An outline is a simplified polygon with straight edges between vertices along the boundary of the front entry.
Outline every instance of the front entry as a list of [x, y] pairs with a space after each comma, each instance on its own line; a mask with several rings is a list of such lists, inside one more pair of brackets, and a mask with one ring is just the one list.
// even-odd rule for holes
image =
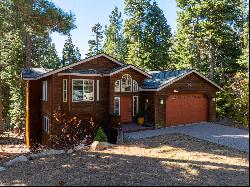
[[125, 97], [121, 97], [121, 123], [128, 123], [132, 122], [132, 116], [131, 107], [132, 109], [131, 104], [131, 97], [123, 96]]

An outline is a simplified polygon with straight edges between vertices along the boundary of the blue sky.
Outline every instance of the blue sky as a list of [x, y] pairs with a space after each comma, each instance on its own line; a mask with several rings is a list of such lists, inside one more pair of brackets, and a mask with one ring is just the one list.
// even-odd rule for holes
[[[91, 37], [92, 34], [91, 29], [93, 25], [99, 22], [103, 26], [109, 24], [109, 16], [112, 10], [117, 6], [122, 13], [124, 9], [124, 0], [52, 0], [56, 5], [60, 7], [66, 11], [72, 11], [75, 15], [77, 28], [71, 31], [73, 43], [78, 47], [83, 59], [88, 49], [88, 41]], [[177, 9], [175, 0], [155, 0], [163, 11], [166, 18], [167, 18], [168, 22], [172, 29], [172, 33], [176, 31], [176, 17], [177, 19], [176, 11]], [[61, 35], [57, 33], [52, 33], [52, 39], [56, 46], [56, 49], [60, 57], [61, 57], [63, 46], [66, 39], [66, 36]], [[126, 17], [123, 15], [123, 19]]]

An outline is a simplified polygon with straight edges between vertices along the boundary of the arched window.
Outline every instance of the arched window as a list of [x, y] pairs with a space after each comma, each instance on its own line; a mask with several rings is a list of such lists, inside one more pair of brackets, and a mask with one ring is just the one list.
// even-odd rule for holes
[[126, 74], [122, 76], [121, 83], [121, 91], [124, 92], [131, 92], [132, 90], [132, 79], [130, 75]]
[[138, 84], [134, 79], [133, 82], [133, 92], [138, 92]]
[[115, 83], [115, 90], [113, 91], [117, 92], [120, 92], [120, 80], [117, 80]]

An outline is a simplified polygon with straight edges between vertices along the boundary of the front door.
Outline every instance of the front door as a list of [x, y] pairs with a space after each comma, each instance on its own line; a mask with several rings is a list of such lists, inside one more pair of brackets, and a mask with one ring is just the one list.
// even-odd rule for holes
[[127, 123], [132, 122], [132, 118], [131, 114], [132, 116], [131, 109], [131, 97], [123, 96], [125, 97], [121, 97], [121, 122], [123, 123]]

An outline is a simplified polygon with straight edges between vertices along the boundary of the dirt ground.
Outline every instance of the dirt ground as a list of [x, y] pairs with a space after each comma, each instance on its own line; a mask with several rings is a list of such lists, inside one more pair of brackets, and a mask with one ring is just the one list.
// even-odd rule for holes
[[113, 147], [106, 150], [93, 152], [89, 151], [79, 151], [72, 154], [66, 154], [30, 160], [28, 162], [18, 163], [6, 169], [7, 170], [0, 173], [0, 185], [103, 185], [137, 185], [152, 186], [181, 185], [249, 185], [249, 154], [193, 138], [184, 135], [176, 134], [170, 134], [162, 136], [140, 140]]
[[18, 155], [27, 153], [28, 151], [24, 143], [24, 134], [20, 135], [14, 134], [10, 132], [5, 132], [4, 134], [0, 134], [0, 165], [7, 160], [9, 160], [14, 157], [18, 156]]

